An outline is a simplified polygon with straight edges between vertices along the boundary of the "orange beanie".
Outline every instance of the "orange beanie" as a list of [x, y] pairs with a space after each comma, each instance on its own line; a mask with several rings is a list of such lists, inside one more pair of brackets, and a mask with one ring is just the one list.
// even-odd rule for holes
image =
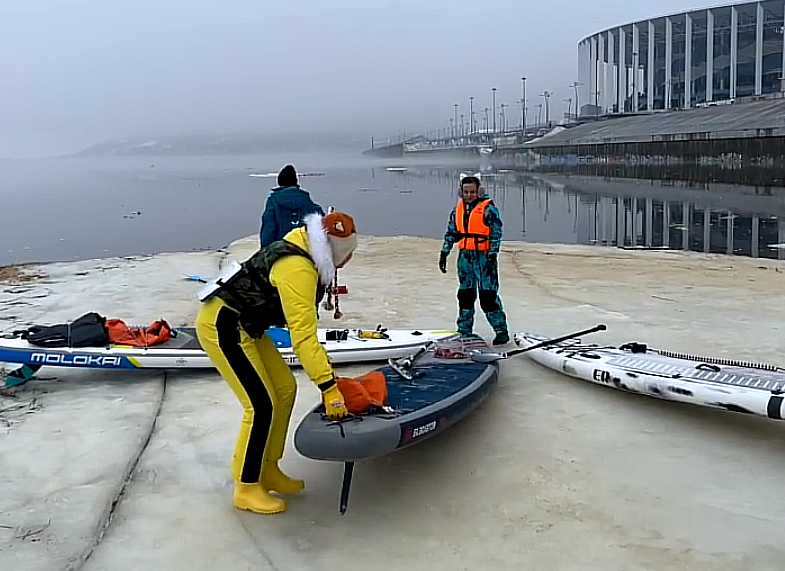
[[331, 212], [324, 217], [323, 222], [329, 240], [333, 255], [334, 262], [336, 266], [341, 266], [357, 247], [357, 234], [355, 224], [353, 219], [349, 214], [338, 212]]

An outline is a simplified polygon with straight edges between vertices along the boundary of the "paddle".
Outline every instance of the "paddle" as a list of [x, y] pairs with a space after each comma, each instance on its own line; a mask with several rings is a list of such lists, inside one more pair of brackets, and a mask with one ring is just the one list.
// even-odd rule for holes
[[190, 281], [194, 281], [202, 283], [207, 283], [207, 280], [198, 275], [185, 275], [183, 279], [189, 280]]
[[608, 329], [605, 324], [600, 324], [595, 327], [553, 339], [549, 339], [540, 343], [531, 346], [502, 353], [493, 352], [471, 351], [470, 358], [476, 362], [489, 363], [508, 358], [529, 351], [592, 333]]

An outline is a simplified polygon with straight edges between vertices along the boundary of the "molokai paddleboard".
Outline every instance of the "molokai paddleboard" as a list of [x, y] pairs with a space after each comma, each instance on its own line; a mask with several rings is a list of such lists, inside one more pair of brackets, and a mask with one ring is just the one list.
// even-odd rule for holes
[[[29, 376], [43, 366], [112, 369], [140, 369], [213, 368], [212, 363], [200, 345], [194, 328], [175, 328], [177, 335], [164, 342], [147, 348], [113, 344], [96, 347], [42, 347], [31, 344], [19, 334], [0, 337], [0, 362], [17, 363], [32, 369], [32, 373], [26, 371]], [[333, 363], [340, 364], [380, 361], [407, 355], [426, 343], [451, 336], [455, 332], [444, 330], [384, 330], [380, 336], [376, 330], [344, 329], [319, 329], [318, 336]], [[301, 366], [293, 350], [289, 333], [286, 329], [275, 328], [267, 330], [288, 365]], [[14, 381], [12, 372], [5, 381], [7, 385], [22, 384]]]

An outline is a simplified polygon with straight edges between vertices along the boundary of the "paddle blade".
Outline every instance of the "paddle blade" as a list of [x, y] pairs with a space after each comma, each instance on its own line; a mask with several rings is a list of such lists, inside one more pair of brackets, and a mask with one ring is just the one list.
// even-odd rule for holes
[[492, 352], [476, 351], [471, 351], [469, 355], [472, 361], [483, 363], [492, 363], [504, 359], [508, 357], [507, 353]]

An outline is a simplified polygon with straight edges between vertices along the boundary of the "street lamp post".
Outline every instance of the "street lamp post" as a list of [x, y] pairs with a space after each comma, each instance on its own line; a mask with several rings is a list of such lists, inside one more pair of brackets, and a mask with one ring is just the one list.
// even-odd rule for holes
[[461, 136], [464, 136], [465, 132], [464, 127], [465, 123], [464, 120], [465, 114], [461, 114], [461, 123], [460, 121], [461, 129]]
[[580, 116], [579, 96], [578, 87], [582, 85], [577, 81], [575, 81], [570, 87], [574, 87], [576, 106], [576, 120], [579, 120]]
[[487, 131], [490, 127], [489, 118], [488, 116], [489, 108], [487, 107], [484, 108], [485, 120], [485, 130]]
[[474, 97], [472, 96], [468, 99], [470, 99], [470, 115], [469, 119], [470, 119], [469, 123], [470, 127], [470, 133], [475, 131], [474, 118], [473, 103]]
[[546, 123], [549, 129], [550, 127], [549, 106], [549, 99], [551, 95], [548, 91], [544, 91], [542, 95], [543, 96], [545, 100], [546, 118]]
[[459, 105], [458, 104], [454, 104], [454, 110], [455, 132], [457, 135], [458, 125], [458, 109]]
[[521, 78], [522, 82], [522, 87], [521, 110], [521, 120], [522, 132], [525, 137], [526, 130], [526, 111], [525, 107], [526, 103], [526, 82], [527, 78], [525, 76]]
[[492, 88], [493, 111], [492, 115], [493, 121], [493, 132], [495, 135], [496, 131], [496, 94], [497, 88]]
[[570, 120], [571, 114], [571, 109], [572, 97], [563, 99], [563, 101], [568, 102], [568, 110], [567, 119]]

